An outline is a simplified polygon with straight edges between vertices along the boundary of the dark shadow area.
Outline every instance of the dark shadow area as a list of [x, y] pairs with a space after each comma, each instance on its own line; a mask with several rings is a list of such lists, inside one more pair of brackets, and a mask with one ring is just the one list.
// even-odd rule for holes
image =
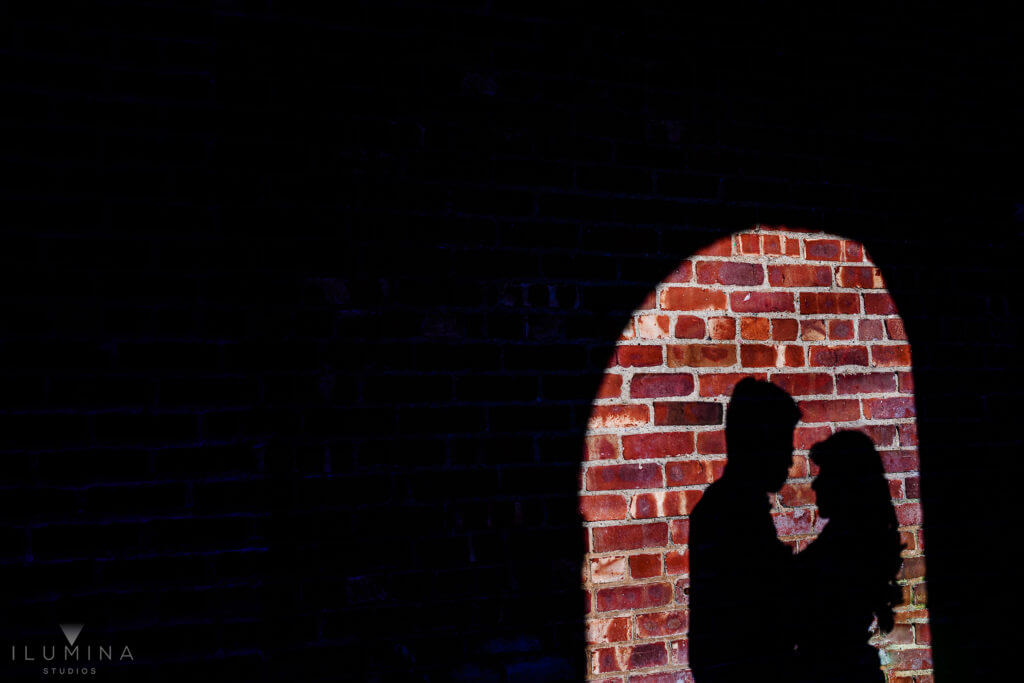
[[1019, 187], [1009, 169], [1019, 165], [1015, 24], [986, 13], [957, 16], [807, 10], [661, 5], [605, 12], [571, 3], [343, 3], [330, 8], [225, 2], [203, 9], [170, 2], [145, 7], [92, 3], [57, 13], [27, 5], [5, 11], [5, 152], [11, 171], [0, 253], [3, 329], [0, 335], [0, 644], [61, 637], [56, 622], [83, 621], [83, 638], [130, 639], [137, 660], [124, 668], [126, 680], [580, 680], [585, 676], [578, 468], [587, 415], [616, 339], [633, 308], [684, 258], [718, 237], [760, 222], [826, 230], [863, 242], [881, 269], [913, 343], [930, 610], [938, 680], [993, 680], [1015, 646], [1011, 629], [989, 629], [1018, 598], [1014, 553], [998, 552], [1018, 517], [1020, 433], [1014, 427], [1021, 386], [1005, 379], [1018, 364]]
[[878, 632], [885, 634], [894, 628], [894, 609], [903, 599], [896, 578], [902, 565], [898, 525], [880, 458], [868, 436], [858, 431], [841, 431], [811, 448], [810, 459], [820, 469], [813, 482], [819, 514], [829, 519], [817, 539], [796, 556], [792, 587], [797, 663], [793, 680], [817, 683], [844, 681], [863, 683], [884, 683], [878, 650], [867, 642], [872, 622], [877, 618]]
[[690, 515], [690, 526], [689, 661], [697, 682], [768, 680], [792, 680], [796, 624], [787, 621], [794, 617], [792, 592], [794, 565], [792, 550], [777, 539], [767, 494], [780, 490], [793, 463], [793, 432], [801, 413], [788, 393], [770, 383], [748, 378], [737, 383], [726, 410], [727, 465], [721, 477], [708, 488]]

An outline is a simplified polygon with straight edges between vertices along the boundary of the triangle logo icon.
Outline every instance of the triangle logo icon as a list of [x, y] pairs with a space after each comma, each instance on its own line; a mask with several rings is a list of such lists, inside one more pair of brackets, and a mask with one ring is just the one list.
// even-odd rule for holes
[[84, 624], [78, 623], [73, 623], [69, 624], [60, 624], [60, 627], [70, 645], [73, 646], [84, 627]]

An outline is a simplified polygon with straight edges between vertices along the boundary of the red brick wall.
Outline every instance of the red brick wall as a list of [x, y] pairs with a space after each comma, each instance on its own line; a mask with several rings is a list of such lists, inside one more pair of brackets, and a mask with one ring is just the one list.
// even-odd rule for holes
[[807, 457], [809, 447], [839, 429], [860, 429], [872, 437], [883, 460], [904, 543], [904, 565], [899, 577], [906, 601], [897, 610], [895, 630], [885, 636], [875, 636], [889, 679], [931, 681], [931, 655], [925, 585], [918, 457], [910, 346], [902, 322], [880, 274], [861, 244], [824, 233], [760, 226], [714, 243], [687, 259], [646, 298], [625, 327], [592, 409], [581, 475], [580, 503], [589, 548], [582, 571], [587, 600], [588, 672], [594, 680], [662, 680], [658, 674], [687, 674], [688, 515], [708, 485], [720, 475], [726, 461], [724, 413], [734, 384], [745, 375], [770, 380], [792, 394], [804, 416], [794, 436], [795, 460], [789, 480], [773, 500], [773, 516], [779, 537], [799, 552], [821, 529], [811, 485], [815, 471]]

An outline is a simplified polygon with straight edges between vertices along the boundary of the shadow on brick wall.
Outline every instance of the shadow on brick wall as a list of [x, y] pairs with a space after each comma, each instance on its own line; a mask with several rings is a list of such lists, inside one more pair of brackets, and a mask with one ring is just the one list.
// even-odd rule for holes
[[791, 22], [766, 10], [703, 17], [654, 6], [624, 17], [547, 4], [543, 7], [363, 6], [336, 16], [265, 9], [95, 8], [59, 18], [11, 16], [14, 106], [2, 117], [21, 132], [6, 151], [17, 170], [4, 245], [4, 350], [2, 579], [7, 640], [43, 638], [70, 614], [98, 633], [139, 644], [131, 681], [243, 672], [254, 680], [333, 675], [371, 680], [537, 680], [583, 678], [582, 534], [576, 506], [577, 472], [587, 415], [615, 340], [631, 310], [680, 260], [717, 237], [759, 223], [821, 228], [863, 242], [882, 271], [913, 342], [937, 678], [979, 680], [997, 670], [1009, 643], [985, 629], [1008, 599], [1013, 567], [992, 520], [1012, 520], [1017, 437], [1009, 426], [1019, 389], [1005, 378], [1016, 365], [1014, 260], [1020, 251], [1011, 180], [999, 170], [1017, 144], [1003, 77], [1014, 63], [1006, 23], [807, 15]]

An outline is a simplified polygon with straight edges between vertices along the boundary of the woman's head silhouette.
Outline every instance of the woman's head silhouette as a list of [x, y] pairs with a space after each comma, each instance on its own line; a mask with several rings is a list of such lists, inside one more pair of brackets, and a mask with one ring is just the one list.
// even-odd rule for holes
[[840, 537], [850, 556], [857, 558], [857, 582], [863, 585], [870, 609], [877, 617], [880, 630], [887, 632], [893, 628], [893, 609], [901, 600], [901, 591], [894, 581], [902, 563], [900, 553], [904, 546], [900, 542], [898, 525], [882, 463], [871, 439], [863, 432], [844, 430], [817, 444], [810, 450], [810, 459], [820, 469], [812, 485], [820, 515], [828, 519], [827, 531], [834, 537]]

